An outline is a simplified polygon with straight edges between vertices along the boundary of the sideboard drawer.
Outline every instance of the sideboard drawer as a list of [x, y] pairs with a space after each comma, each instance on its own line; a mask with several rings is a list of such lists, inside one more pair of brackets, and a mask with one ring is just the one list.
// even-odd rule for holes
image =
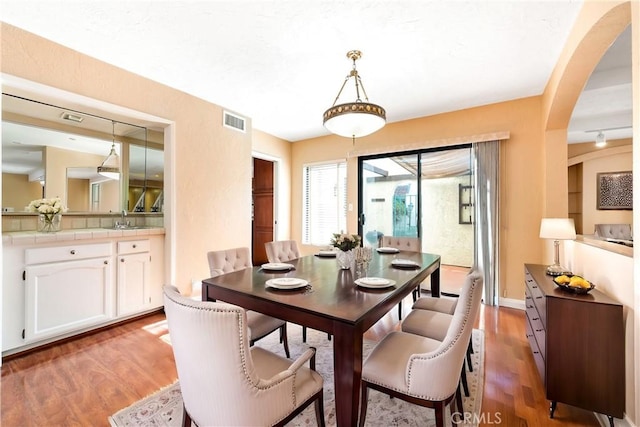
[[531, 300], [535, 305], [539, 314], [540, 314], [540, 318], [544, 326], [546, 327], [546, 302], [545, 295], [531, 275], [527, 272], [525, 275], [525, 279], [526, 287], [529, 291], [531, 298]]
[[525, 324], [526, 336], [529, 342], [532, 352], [532, 354], [543, 384], [545, 384], [546, 372], [545, 363], [544, 358], [541, 353], [534, 333], [528, 317], [525, 315]]

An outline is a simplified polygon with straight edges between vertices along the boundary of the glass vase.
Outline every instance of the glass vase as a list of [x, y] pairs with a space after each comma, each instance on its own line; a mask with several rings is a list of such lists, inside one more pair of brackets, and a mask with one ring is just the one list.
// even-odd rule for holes
[[338, 265], [340, 269], [345, 270], [350, 269], [353, 264], [354, 260], [354, 254], [353, 250], [343, 251], [339, 250], [336, 254], [336, 260]]
[[38, 219], [38, 223], [37, 228], [38, 232], [49, 233], [60, 231], [61, 227], [61, 222], [62, 214], [39, 214]]

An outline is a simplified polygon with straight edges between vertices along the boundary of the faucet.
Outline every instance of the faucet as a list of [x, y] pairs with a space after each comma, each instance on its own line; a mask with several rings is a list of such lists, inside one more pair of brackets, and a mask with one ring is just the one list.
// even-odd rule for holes
[[127, 212], [124, 208], [121, 212], [121, 219], [120, 221], [116, 221], [116, 227], [119, 228], [123, 228], [128, 227], [129, 223], [125, 219], [127, 215]]

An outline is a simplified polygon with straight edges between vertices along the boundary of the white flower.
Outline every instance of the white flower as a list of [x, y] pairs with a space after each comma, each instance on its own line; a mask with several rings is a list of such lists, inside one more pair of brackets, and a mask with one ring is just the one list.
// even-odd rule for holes
[[67, 208], [63, 206], [62, 202], [60, 198], [44, 198], [31, 201], [27, 207], [27, 211], [40, 213], [38, 214], [53, 215], [58, 214], [62, 212], [66, 212]]
[[334, 233], [331, 241], [331, 245], [343, 251], [352, 250], [360, 245], [360, 235], [355, 234]]

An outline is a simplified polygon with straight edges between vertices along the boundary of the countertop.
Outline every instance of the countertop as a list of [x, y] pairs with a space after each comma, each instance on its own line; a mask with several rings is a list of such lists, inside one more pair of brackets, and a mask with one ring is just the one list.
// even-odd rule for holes
[[82, 229], [67, 229], [52, 233], [45, 233], [34, 231], [23, 231], [2, 233], [2, 245], [17, 245], [58, 242], [67, 242], [97, 239], [101, 239], [129, 237], [141, 237], [153, 235], [164, 235], [166, 230], [162, 227], [152, 227], [151, 228], [123, 229], [90, 228]]

